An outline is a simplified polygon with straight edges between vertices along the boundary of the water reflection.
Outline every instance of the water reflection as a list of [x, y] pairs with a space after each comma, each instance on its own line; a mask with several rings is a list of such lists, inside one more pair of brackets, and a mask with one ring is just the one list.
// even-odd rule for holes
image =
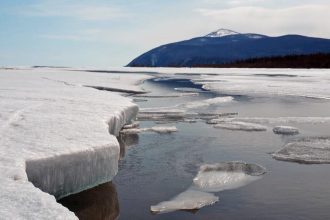
[[120, 134], [117, 138], [118, 141], [120, 145], [120, 157], [121, 159], [125, 157], [126, 149], [134, 145], [137, 145], [139, 141], [139, 137], [138, 134]]
[[64, 198], [58, 201], [60, 203], [71, 211], [74, 212], [77, 217], [81, 220], [113, 220], [118, 218], [119, 214], [119, 205], [117, 193], [115, 186], [112, 182], [108, 182], [93, 188]]

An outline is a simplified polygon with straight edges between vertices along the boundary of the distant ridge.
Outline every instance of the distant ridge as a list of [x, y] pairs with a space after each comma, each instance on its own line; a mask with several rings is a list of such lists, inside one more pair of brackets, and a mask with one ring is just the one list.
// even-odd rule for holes
[[217, 68], [312, 68], [317, 69], [315, 68], [321, 69], [330, 68], [330, 54], [317, 53], [319, 54], [301, 55], [295, 55], [279, 56], [273, 57], [255, 58], [244, 60], [237, 61], [230, 63], [220, 64], [198, 65], [192, 67]]
[[308, 55], [321, 53], [330, 54], [330, 40], [328, 39], [310, 37], [298, 35], [287, 35], [275, 37], [252, 33], [241, 33], [231, 30], [222, 28], [201, 37], [197, 37], [192, 39], [164, 45], [153, 49], [137, 57], [126, 66], [135, 67], [185, 67], [208, 66], [220, 66], [224, 64], [234, 63], [238, 61], [260, 58], [265, 58], [301, 55]]

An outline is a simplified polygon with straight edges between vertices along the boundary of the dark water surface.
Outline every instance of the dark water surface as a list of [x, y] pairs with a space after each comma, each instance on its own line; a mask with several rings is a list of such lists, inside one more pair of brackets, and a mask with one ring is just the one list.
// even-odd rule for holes
[[[117, 216], [121, 219], [287, 219], [330, 219], [330, 165], [306, 165], [274, 160], [269, 153], [280, 149], [284, 144], [297, 137], [274, 135], [270, 127], [267, 132], [250, 132], [216, 129], [201, 121], [196, 123], [175, 123], [179, 131], [172, 134], [160, 134], [148, 133], [128, 136], [121, 145], [122, 149], [118, 175], [114, 179], [110, 187], [106, 185], [104, 189], [104, 204], [93, 193], [89, 196], [83, 196], [72, 199], [64, 198], [68, 201], [62, 203], [71, 210], [83, 210], [87, 207], [95, 213], [113, 210], [113, 214], [103, 219], [113, 219]], [[191, 184], [192, 180], [201, 164], [237, 160], [251, 163], [257, 163], [267, 168], [267, 174], [261, 179], [241, 188], [217, 193], [221, 201], [213, 205], [205, 207], [196, 212], [177, 211], [171, 213], [155, 215], [150, 212], [150, 206], [169, 199], [186, 190]], [[209, 111], [236, 112], [241, 116], [267, 117], [302, 116], [330, 116], [330, 101], [291, 97], [258, 98], [235, 96], [235, 102], [200, 109], [197, 111]], [[148, 80], [143, 86], [154, 94], [180, 93], [173, 88], [184, 87], [190, 87], [201, 90], [200, 96], [188, 96], [172, 98], [148, 98], [147, 102], [138, 103], [141, 108], [147, 107], [172, 106], [182, 103], [216, 97], [213, 93], [204, 91], [199, 87], [182, 78], [175, 80]], [[309, 124], [298, 123], [289, 125], [298, 127], [301, 133], [298, 137], [307, 136], [330, 136], [330, 124]], [[155, 122], [142, 122], [141, 127], [155, 126]], [[81, 202], [82, 207], [78, 207]], [[93, 202], [95, 197], [97, 201]]]

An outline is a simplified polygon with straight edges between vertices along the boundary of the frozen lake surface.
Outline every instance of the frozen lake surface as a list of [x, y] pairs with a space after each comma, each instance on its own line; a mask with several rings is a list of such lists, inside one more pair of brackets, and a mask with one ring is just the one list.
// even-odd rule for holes
[[[119, 163], [119, 172], [112, 182], [116, 187], [120, 212], [118, 219], [243, 219], [268, 219], [327, 219], [330, 215], [328, 209], [330, 171], [328, 164], [315, 164], [311, 165], [275, 160], [271, 154], [278, 151], [287, 144], [308, 137], [315, 139], [330, 136], [330, 103], [329, 99], [330, 90], [327, 86], [330, 78], [329, 71], [300, 70], [214, 70], [206, 69], [202, 71], [175, 69], [176, 70], [160, 69], [156, 79], [146, 81], [141, 87], [152, 92], [143, 97], [144, 101], [137, 102], [141, 110], [145, 109], [140, 127], [145, 128], [156, 126], [176, 126], [177, 132], [169, 134], [145, 133], [129, 135], [124, 138], [121, 147], [121, 159]], [[267, 173], [257, 180], [225, 191], [215, 191], [208, 195], [191, 192], [193, 181], [202, 165], [213, 164], [229, 161], [241, 161], [266, 167]], [[207, 205], [199, 210], [187, 211], [177, 211], [160, 214], [150, 213], [150, 207], [165, 201], [183, 200], [195, 197], [206, 198], [202, 202]], [[224, 119], [220, 118], [217, 123], [238, 123], [251, 127], [252, 123], [266, 128], [259, 131], [240, 129], [233, 130], [214, 128], [215, 124], [206, 122], [213, 118], [204, 116], [215, 113], [235, 113]], [[299, 135], [275, 134], [272, 130], [277, 126], [288, 126], [299, 129]], [[148, 118], [144, 113], [155, 112], [159, 109], [157, 118]], [[226, 98], [226, 102], [205, 101], [219, 97]], [[228, 89], [233, 87], [221, 84], [224, 82], [236, 85], [235, 91]], [[171, 114], [170, 121], [166, 116], [158, 117], [165, 112]], [[179, 114], [178, 121], [172, 120], [174, 114]], [[234, 179], [242, 179], [242, 174], [237, 174]], [[181, 95], [193, 92], [199, 95]], [[223, 174], [214, 174], [221, 179]], [[269, 89], [265, 92], [265, 81]], [[192, 84], [191, 81], [204, 84]], [[185, 122], [184, 117], [190, 118]], [[230, 101], [226, 97], [233, 97]]]
[[[0, 181], [1, 185], [0, 212], [4, 218], [55, 218], [76, 219], [72, 212], [82, 219], [136, 219], [243, 219], [296, 219], [329, 219], [328, 204], [330, 175], [329, 162], [330, 100], [330, 70], [198, 69], [147, 69], [149, 75], [142, 75], [144, 69], [139, 69], [123, 68], [109, 72], [86, 72], [82, 70], [37, 69], [5, 70], [0, 71], [1, 98], [0, 102], [1, 140]], [[123, 126], [134, 118], [137, 111], [137, 104], [141, 110], [137, 116], [141, 123], [125, 127], [134, 130], [115, 137]], [[55, 201], [70, 193], [78, 193], [58, 200], [65, 208]], [[136, 84], [153, 76], [140, 86]], [[130, 96], [135, 104], [123, 96]]]

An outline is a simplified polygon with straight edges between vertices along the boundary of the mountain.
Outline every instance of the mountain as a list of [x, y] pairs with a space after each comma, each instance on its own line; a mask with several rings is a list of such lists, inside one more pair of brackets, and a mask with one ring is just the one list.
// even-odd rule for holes
[[320, 53], [330, 53], [330, 39], [317, 38], [298, 35], [287, 35], [276, 37], [272, 37], [264, 35], [251, 33], [240, 33], [230, 30], [224, 29], [220, 29], [207, 35], [187, 40], [160, 46], [145, 53], [131, 61], [127, 66], [136, 67], [140, 66], [147, 67], [189, 67], [200, 66], [217, 65], [235, 62], [248, 59], [268, 57], [275, 57], [293, 55], [306, 55]]

